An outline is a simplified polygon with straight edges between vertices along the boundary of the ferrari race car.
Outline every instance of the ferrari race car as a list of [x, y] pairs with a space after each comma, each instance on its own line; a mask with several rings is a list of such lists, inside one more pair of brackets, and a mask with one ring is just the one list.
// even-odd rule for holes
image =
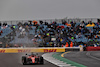
[[26, 56], [22, 56], [22, 63], [23, 65], [30, 64], [44, 64], [44, 60], [42, 56], [36, 56], [36, 54], [27, 55], [26, 53]]

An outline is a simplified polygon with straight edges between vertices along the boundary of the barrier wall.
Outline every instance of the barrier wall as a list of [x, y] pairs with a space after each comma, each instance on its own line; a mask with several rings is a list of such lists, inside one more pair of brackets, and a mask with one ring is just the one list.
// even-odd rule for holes
[[78, 47], [67, 47], [65, 48], [0, 48], [0, 53], [17, 53], [30, 52], [66, 52], [68, 50], [73, 51], [77, 50], [82, 51], [80, 49], [82, 48]]
[[90, 46], [85, 48], [87, 49], [85, 50], [90, 51], [100, 51], [100, 47], [94, 47]]
[[29, 52], [65, 52], [65, 48], [7, 48], [3, 49], [4, 48], [0, 49], [0, 53], [16, 53]]

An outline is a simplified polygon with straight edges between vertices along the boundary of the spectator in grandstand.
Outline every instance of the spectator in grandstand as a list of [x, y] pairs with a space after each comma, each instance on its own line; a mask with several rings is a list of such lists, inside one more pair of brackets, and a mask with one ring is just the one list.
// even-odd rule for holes
[[25, 27], [24, 29], [23, 27], [20, 33], [22, 35], [26, 35]]
[[3, 33], [2, 29], [0, 32], [1, 33]]
[[75, 27], [76, 22], [73, 22], [72, 25], [72, 27]]
[[82, 28], [86, 25], [85, 24], [83, 20], [80, 25]]
[[27, 26], [29, 24], [26, 22], [25, 21], [24, 26]]
[[41, 21], [39, 21], [42, 26], [43, 22], [44, 21], [39, 20]]
[[22, 26], [20, 26], [19, 29], [20, 33], [22, 29]]
[[3, 23], [3, 26], [6, 26], [6, 23]]
[[31, 26], [29, 26], [29, 30], [33, 30]]
[[11, 28], [13, 30], [15, 30], [16, 26], [14, 25], [12, 25]]

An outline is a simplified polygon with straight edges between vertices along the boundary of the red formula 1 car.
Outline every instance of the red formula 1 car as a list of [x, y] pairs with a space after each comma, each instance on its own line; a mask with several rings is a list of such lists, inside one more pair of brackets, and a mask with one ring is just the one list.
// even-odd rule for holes
[[36, 56], [36, 54], [27, 55], [26, 53], [26, 56], [22, 56], [22, 61], [23, 65], [30, 64], [44, 64], [44, 60], [42, 56]]

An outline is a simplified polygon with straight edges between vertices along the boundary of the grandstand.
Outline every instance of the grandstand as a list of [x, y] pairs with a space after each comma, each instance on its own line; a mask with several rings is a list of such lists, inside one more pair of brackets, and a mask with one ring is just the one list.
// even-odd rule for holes
[[100, 29], [99, 31], [100, 24], [100, 20], [96, 18], [92, 18], [88, 19], [90, 18], [84, 19], [85, 18], [81, 19], [77, 18], [73, 19], [69, 19], [65, 18], [66, 19], [60, 19], [44, 20], [38, 20], [32, 21], [34, 20], [22, 21], [6, 21], [6, 23], [2, 21], [0, 23], [0, 41], [1, 47], [22, 47], [20, 46], [25, 47], [39, 47], [37, 46], [42, 47], [76, 47], [80, 45], [83, 45], [84, 47], [89, 46], [100, 46], [99, 44], [100, 42]]

